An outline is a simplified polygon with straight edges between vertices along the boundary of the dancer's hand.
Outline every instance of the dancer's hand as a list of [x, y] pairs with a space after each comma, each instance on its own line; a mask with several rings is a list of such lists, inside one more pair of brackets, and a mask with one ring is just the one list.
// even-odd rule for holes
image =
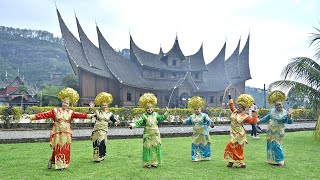
[[92, 100], [89, 104], [89, 105], [91, 109], [95, 107], [95, 105], [93, 101]]
[[115, 122], [115, 126], [118, 126], [120, 124], [120, 120], [118, 120]]
[[214, 128], [214, 123], [211, 123], [210, 126], [212, 128]]
[[30, 119], [30, 115], [28, 114], [23, 114], [22, 117], [24, 119]]

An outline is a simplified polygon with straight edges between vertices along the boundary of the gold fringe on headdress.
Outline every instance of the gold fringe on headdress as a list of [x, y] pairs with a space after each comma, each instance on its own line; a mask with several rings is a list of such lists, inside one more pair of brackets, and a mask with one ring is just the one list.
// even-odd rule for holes
[[72, 104], [76, 104], [77, 103], [79, 99], [79, 95], [77, 91], [72, 88], [70, 88], [68, 87], [63, 89], [59, 92], [58, 97], [59, 98], [63, 101], [66, 100], [70, 100], [68, 101]]
[[254, 99], [251, 95], [247, 94], [241, 94], [237, 99], [236, 101], [238, 105], [241, 105], [245, 108], [249, 108], [253, 105], [254, 101]]
[[268, 102], [270, 105], [275, 104], [278, 102], [283, 102], [286, 98], [286, 97], [285, 93], [279, 90], [274, 90], [276, 91], [271, 92], [268, 97]]
[[205, 103], [204, 99], [198, 96], [193, 96], [193, 97], [189, 99], [188, 103], [188, 107], [191, 109], [202, 108], [204, 107]]
[[146, 109], [150, 106], [155, 107], [157, 104], [157, 99], [155, 95], [151, 93], [144, 93], [139, 99], [139, 106]]
[[109, 104], [111, 104], [113, 102], [113, 98], [111, 94], [110, 93], [102, 92], [98, 94], [95, 99], [95, 104], [100, 105], [104, 103]]

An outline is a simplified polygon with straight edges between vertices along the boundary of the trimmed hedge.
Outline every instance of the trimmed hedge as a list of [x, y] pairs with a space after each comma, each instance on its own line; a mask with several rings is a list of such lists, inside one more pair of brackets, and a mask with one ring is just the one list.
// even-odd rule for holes
[[[108, 109], [114, 114], [119, 116], [119, 120], [124, 123], [129, 122], [140, 117], [140, 115], [144, 113], [146, 109], [140, 108], [116, 108], [112, 107]], [[229, 120], [231, 113], [230, 109], [220, 108], [207, 108], [202, 111], [206, 113], [215, 121], [224, 120]], [[175, 121], [182, 120], [188, 118], [192, 113], [193, 115], [193, 110], [176, 108], [168, 109], [168, 114], [175, 117]], [[311, 110], [307, 109], [293, 109], [293, 119], [315, 119], [313, 114]], [[49, 111], [55, 107], [50, 106], [42, 107], [34, 106], [30, 106], [26, 109], [25, 113], [30, 114], [34, 114], [36, 113]], [[17, 106], [13, 108], [13, 118], [10, 122], [17, 122], [20, 118], [22, 114], [21, 107]], [[92, 113], [100, 107], [96, 107], [90, 110], [89, 111], [89, 107], [69, 107], [73, 110], [79, 112]], [[259, 109], [258, 112], [259, 116], [262, 117], [268, 114], [269, 109]], [[6, 106], [1, 106], [0, 111], [1, 119], [4, 120]], [[167, 110], [163, 108], [154, 108], [154, 112], [155, 111], [159, 112], [159, 114], [162, 114]], [[47, 122], [51, 122], [51, 119], [47, 119], [46, 123]]]

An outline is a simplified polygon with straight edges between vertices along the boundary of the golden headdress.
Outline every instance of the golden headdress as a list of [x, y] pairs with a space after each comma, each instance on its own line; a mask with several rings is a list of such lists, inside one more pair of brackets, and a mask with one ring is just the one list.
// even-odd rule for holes
[[254, 101], [254, 99], [251, 95], [247, 94], [241, 94], [237, 99], [236, 101], [238, 105], [241, 105], [245, 108], [249, 108], [253, 105]]
[[111, 104], [113, 100], [113, 98], [111, 94], [110, 93], [102, 92], [98, 94], [95, 99], [95, 103], [98, 105], [100, 105], [104, 103], [109, 104]]
[[155, 95], [151, 93], [144, 93], [139, 99], [139, 106], [144, 108], [146, 109], [150, 106], [155, 107], [157, 104], [157, 99]]
[[72, 88], [67, 87], [67, 88], [62, 89], [59, 93], [58, 95], [58, 99], [59, 97], [62, 101], [67, 100], [72, 104], [76, 104], [77, 103], [79, 99], [79, 95], [77, 91]]
[[276, 104], [278, 102], [283, 102], [286, 98], [286, 97], [285, 93], [279, 90], [274, 90], [276, 91], [271, 92], [268, 97], [268, 102], [271, 106], [271, 104]]
[[193, 96], [193, 97], [189, 99], [188, 103], [188, 107], [191, 109], [202, 108], [204, 107], [205, 103], [204, 99], [198, 96]]

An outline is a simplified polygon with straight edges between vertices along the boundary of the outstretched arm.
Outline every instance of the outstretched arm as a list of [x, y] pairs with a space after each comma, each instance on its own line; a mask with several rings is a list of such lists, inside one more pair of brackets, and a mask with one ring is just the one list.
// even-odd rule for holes
[[168, 115], [168, 111], [167, 111], [163, 114], [165, 115], [161, 115], [157, 114], [157, 121], [160, 122], [161, 122], [167, 119]]
[[71, 118], [74, 119], [72, 118], [86, 119], [90, 119], [94, 117], [94, 114], [90, 114], [77, 112], [72, 112]]
[[39, 113], [31, 115], [29, 115], [30, 120], [36, 120], [45, 119], [52, 118], [54, 122], [54, 109], [51, 109], [51, 110], [47, 112]]
[[142, 114], [139, 120], [133, 123], [132, 123], [128, 126], [130, 129], [138, 127], [142, 125], [145, 121], [145, 119], [146, 119], [144, 114]]
[[269, 113], [258, 121], [259, 123], [263, 123], [269, 121], [270, 119], [270, 111]]
[[244, 121], [245, 123], [256, 124], [258, 120], [258, 116], [256, 112], [252, 112], [252, 116], [248, 116]]
[[187, 125], [191, 125], [192, 123], [192, 117], [191, 115], [188, 119], [184, 120], [182, 124]]
[[234, 112], [236, 109], [230, 94], [228, 95], [229, 99], [229, 103], [228, 101], [229, 107], [229, 109], [232, 111], [230, 112]]
[[292, 112], [289, 108], [286, 112], [288, 114], [282, 119], [282, 123], [286, 123], [291, 124], [293, 123], [292, 116]]
[[204, 120], [205, 125], [206, 124], [212, 128], [214, 127], [214, 123], [213, 120], [211, 120], [209, 116], [206, 114], [205, 113]]
[[114, 115], [111, 115], [110, 120], [111, 121], [113, 122], [115, 126], [118, 126], [120, 123], [120, 121], [116, 119], [115, 119]]

